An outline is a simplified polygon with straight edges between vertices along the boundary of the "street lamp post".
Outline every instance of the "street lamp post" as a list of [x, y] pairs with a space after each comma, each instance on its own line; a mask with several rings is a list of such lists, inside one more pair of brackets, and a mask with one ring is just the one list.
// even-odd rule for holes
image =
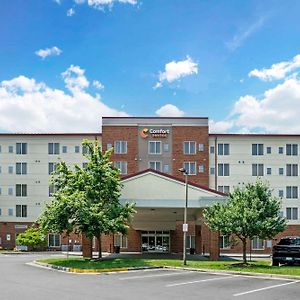
[[182, 168], [181, 168], [177, 171], [179, 171], [184, 174], [185, 178], [185, 200], [184, 213], [183, 232], [183, 264], [185, 265], [187, 264], [186, 259], [186, 240], [188, 228], [187, 220], [187, 216], [188, 198], [188, 172], [186, 169]]

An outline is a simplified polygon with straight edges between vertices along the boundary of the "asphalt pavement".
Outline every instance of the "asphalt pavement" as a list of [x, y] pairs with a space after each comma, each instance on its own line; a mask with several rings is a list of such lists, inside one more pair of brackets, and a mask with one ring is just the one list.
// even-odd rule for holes
[[[75, 274], [35, 267], [29, 264], [33, 260], [45, 257], [45, 255], [33, 255], [29, 254], [21, 255], [6, 255], [0, 254], [0, 300], [29, 300], [68, 299], [72, 300], [99, 299], [120, 299], [125, 300], [129, 299], [156, 300], [165, 299], [180, 300], [184, 299], [193, 300], [206, 299], [213, 300], [238, 299], [245, 300], [252, 299], [275, 300], [299, 300], [300, 290], [300, 280], [282, 279], [274, 279], [237, 275], [231, 275], [180, 270], [161, 269], [153, 270], [142, 270], [118, 273], [96, 274]], [[55, 254], [51, 257], [59, 257], [63, 255]]]

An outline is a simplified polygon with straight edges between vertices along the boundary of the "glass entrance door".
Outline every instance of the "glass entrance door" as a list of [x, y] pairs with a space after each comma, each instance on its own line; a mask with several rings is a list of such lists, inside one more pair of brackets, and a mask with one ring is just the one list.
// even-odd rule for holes
[[170, 250], [170, 232], [168, 231], [143, 231], [141, 236], [142, 238], [142, 243], [141, 248], [143, 252], [169, 252]]

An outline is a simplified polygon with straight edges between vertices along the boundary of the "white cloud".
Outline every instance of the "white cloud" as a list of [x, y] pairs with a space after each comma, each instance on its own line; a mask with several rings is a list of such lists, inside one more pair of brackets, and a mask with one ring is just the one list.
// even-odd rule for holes
[[61, 0], [52, 0], [55, 2], [60, 5], [61, 4]]
[[70, 17], [71, 17], [75, 14], [75, 10], [73, 8], [69, 8], [71, 9], [67, 10], [67, 16]]
[[99, 81], [98, 80], [94, 80], [92, 83], [95, 88], [100, 90], [104, 89], [104, 85]]
[[23, 76], [0, 82], [0, 130], [8, 132], [37, 132], [41, 133], [50, 132], [99, 132], [101, 127], [101, 116], [129, 116], [125, 112], [119, 111], [112, 108], [102, 102], [100, 96], [93, 96], [84, 89], [88, 86], [88, 81], [84, 75], [84, 70], [77, 66], [72, 66], [62, 73], [66, 86], [72, 92], [68, 95], [65, 91], [48, 87], [45, 83], [38, 82], [34, 79]]
[[214, 120], [209, 120], [209, 129], [210, 133], [225, 133], [230, 131], [234, 125], [234, 122], [232, 121], [219, 121], [215, 122]]
[[160, 117], [183, 117], [185, 113], [179, 109], [179, 108], [174, 105], [170, 104], [166, 104], [158, 109], [155, 113]]
[[154, 87], [155, 89], [158, 88], [162, 87], [163, 83], [163, 82], [167, 81], [169, 83], [180, 79], [184, 77], [198, 73], [198, 65], [191, 57], [187, 56], [185, 60], [179, 61], [172, 61], [166, 64], [165, 67], [165, 71], [159, 73], [159, 80]]
[[287, 76], [287, 74], [300, 67], [300, 55], [296, 55], [291, 61], [286, 61], [274, 64], [269, 68], [264, 68], [260, 70], [256, 69], [253, 70], [248, 73], [249, 77], [256, 77], [264, 81], [270, 81], [274, 80], [283, 79]]
[[42, 57], [40, 58], [44, 59], [49, 56], [59, 56], [62, 52], [62, 50], [55, 46], [51, 48], [41, 49], [35, 52], [36, 55]]
[[265, 17], [262, 17], [259, 19], [245, 28], [241, 28], [239, 32], [229, 41], [225, 43], [228, 49], [232, 50], [233, 51], [240, 47], [241, 47], [245, 40], [251, 36], [253, 34], [260, 28], [264, 25], [265, 21]]
[[115, 3], [120, 3], [125, 4], [136, 5], [138, 2], [138, 0], [74, 0], [75, 3], [79, 5], [87, 3], [86, 4], [89, 6], [96, 9], [102, 10], [106, 7], [112, 8]]

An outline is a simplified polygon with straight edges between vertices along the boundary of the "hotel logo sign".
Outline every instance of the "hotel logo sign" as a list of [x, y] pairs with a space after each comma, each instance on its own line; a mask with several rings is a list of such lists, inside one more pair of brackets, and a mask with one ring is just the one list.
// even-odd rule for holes
[[150, 128], [143, 128], [140, 133], [140, 136], [144, 139], [145, 139], [149, 137], [154, 138], [165, 138], [170, 134], [170, 130], [168, 129], [164, 129], [160, 128], [158, 129]]

